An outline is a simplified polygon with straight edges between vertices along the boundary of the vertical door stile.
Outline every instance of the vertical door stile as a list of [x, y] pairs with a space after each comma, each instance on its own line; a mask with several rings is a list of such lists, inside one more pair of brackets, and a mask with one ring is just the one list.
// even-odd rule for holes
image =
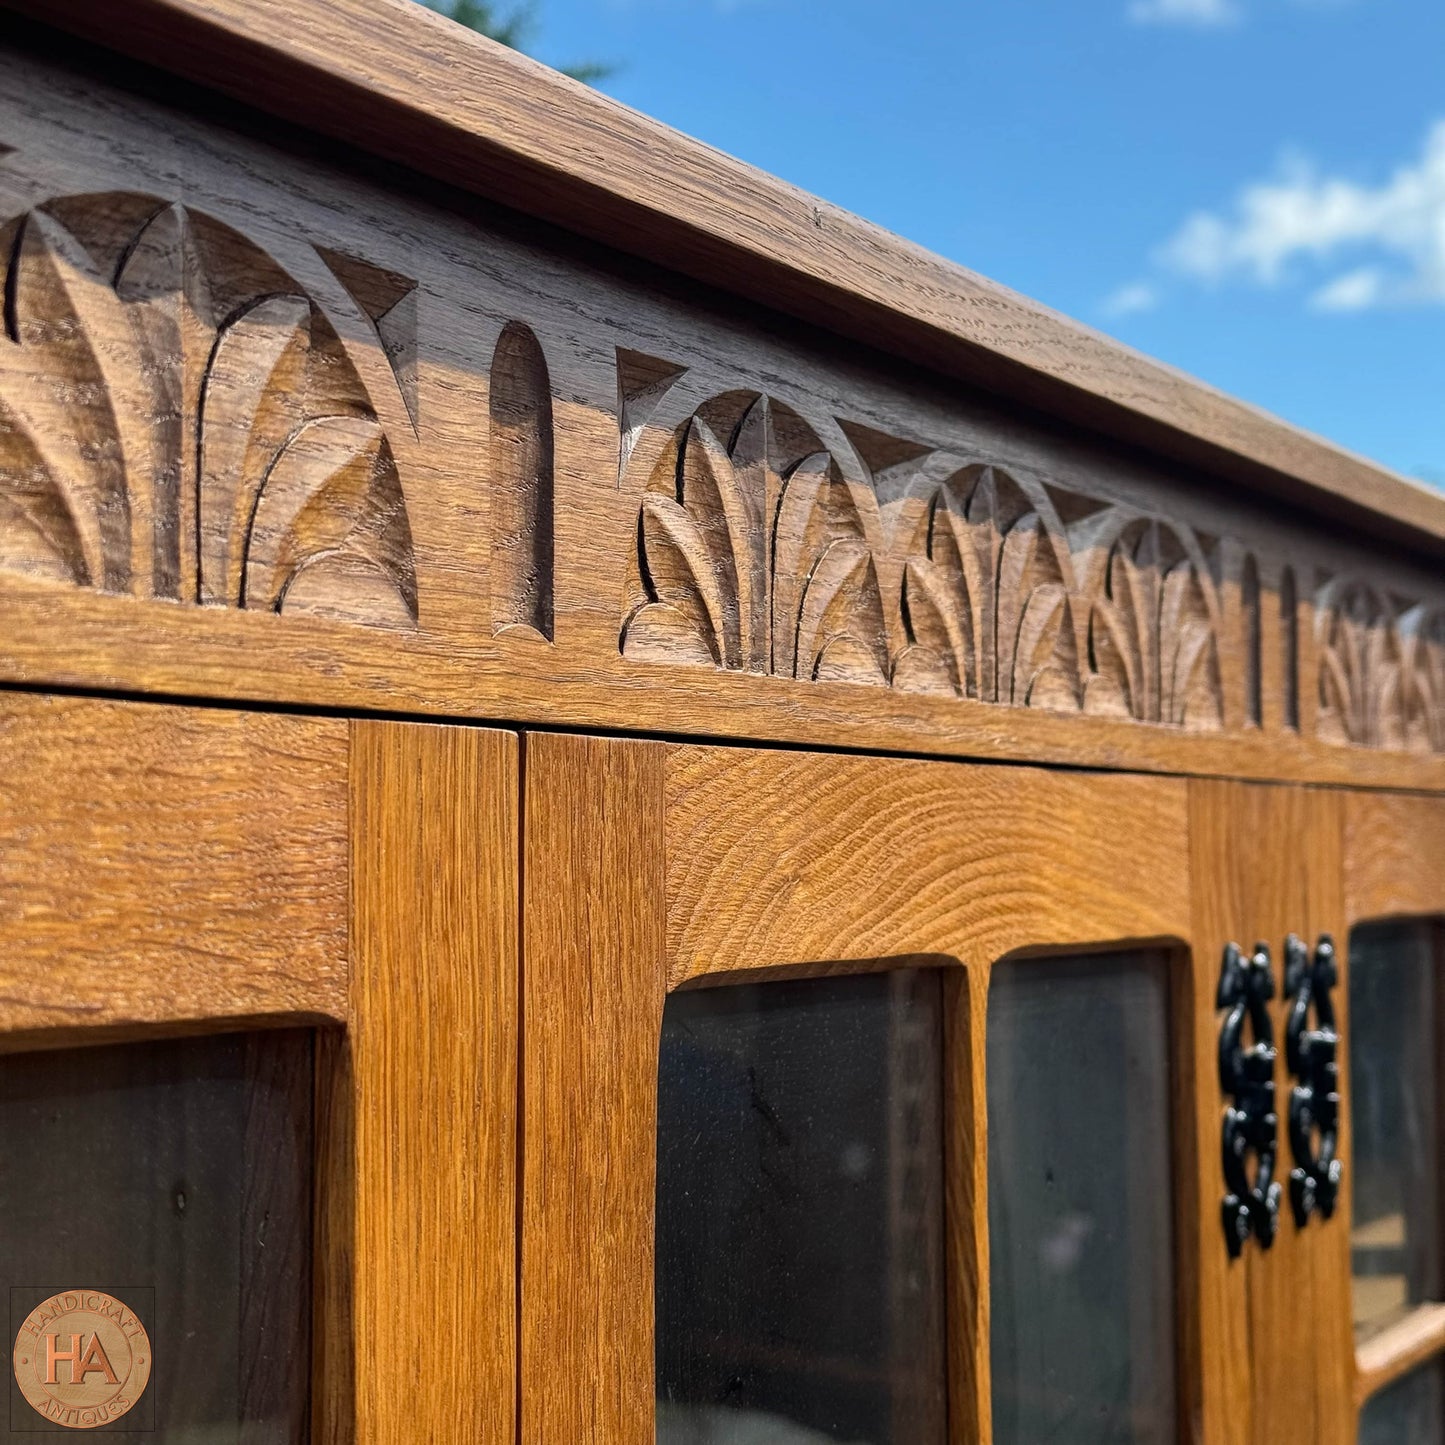
[[[1322, 932], [1343, 937], [1342, 804], [1329, 790], [1201, 780], [1191, 783], [1191, 846], [1194, 871], [1196, 999], [1201, 1014], [1196, 1039], [1201, 1055], [1198, 1083], [1201, 1183], [1204, 1188], [1199, 1263], [1205, 1298], [1203, 1337], [1207, 1415], [1216, 1412], [1206, 1438], [1242, 1445], [1349, 1445], [1353, 1438], [1346, 1198], [1328, 1221], [1318, 1211], [1299, 1226], [1290, 1205], [1289, 1109], [1294, 1083], [1287, 1061], [1286, 1034], [1291, 1002], [1285, 997], [1285, 939], [1294, 932], [1312, 949]], [[1278, 1231], [1270, 1249], [1250, 1238], [1238, 1260], [1228, 1260], [1220, 1218], [1208, 1205], [1225, 1193], [1220, 1161], [1220, 1121], [1225, 1102], [1213, 1073], [1220, 1018], [1213, 1002], [1223, 948], [1232, 941], [1247, 951], [1262, 941], [1271, 953], [1275, 994], [1269, 1006], [1277, 1053], [1274, 1076], [1278, 1128], [1275, 1178], [1283, 1185]]]
[[318, 1056], [318, 1271], [313, 1428], [317, 1445], [387, 1445], [407, 1439], [445, 1445], [512, 1440], [515, 1428], [516, 984], [517, 973], [518, 741], [514, 734], [478, 728], [358, 720], [351, 733], [351, 1026], [346, 1038], [324, 1036]]

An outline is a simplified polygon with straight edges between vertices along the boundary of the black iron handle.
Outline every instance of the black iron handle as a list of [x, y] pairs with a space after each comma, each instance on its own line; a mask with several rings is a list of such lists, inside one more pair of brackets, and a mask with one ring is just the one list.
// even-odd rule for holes
[[[1239, 1256], [1251, 1235], [1267, 1250], [1277, 1234], [1282, 1190], [1275, 1178], [1278, 1120], [1275, 1108], [1275, 1044], [1267, 1004], [1275, 994], [1269, 947], [1261, 942], [1248, 957], [1232, 942], [1224, 950], [1216, 1007], [1226, 1010], [1219, 1037], [1218, 1065], [1221, 1088], [1230, 1099], [1222, 1123], [1222, 1161], [1226, 1192], [1221, 1205], [1226, 1244], [1232, 1259]], [[1245, 1044], [1246, 1028], [1253, 1042]]]
[[1302, 1228], [1316, 1209], [1326, 1220], [1334, 1214], [1344, 1166], [1337, 1156], [1340, 1097], [1338, 1090], [1338, 1035], [1331, 993], [1338, 980], [1335, 946], [1330, 935], [1321, 935], [1312, 954], [1301, 938], [1291, 933], [1286, 942], [1285, 995], [1293, 1001], [1286, 1027], [1286, 1062], [1296, 1082], [1292, 1090], [1289, 1113], [1289, 1138], [1295, 1166], [1290, 1175], [1290, 1197], [1296, 1224]]

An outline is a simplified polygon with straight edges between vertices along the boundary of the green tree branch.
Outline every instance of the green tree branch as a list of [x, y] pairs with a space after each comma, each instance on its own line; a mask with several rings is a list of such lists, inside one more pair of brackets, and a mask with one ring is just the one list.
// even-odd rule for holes
[[[537, 0], [522, 0], [504, 11], [491, 0], [421, 0], [430, 8], [464, 26], [519, 52], [525, 52], [528, 41], [537, 29]], [[613, 63], [592, 61], [559, 68], [562, 73], [585, 83], [596, 83], [614, 74], [618, 67]]]

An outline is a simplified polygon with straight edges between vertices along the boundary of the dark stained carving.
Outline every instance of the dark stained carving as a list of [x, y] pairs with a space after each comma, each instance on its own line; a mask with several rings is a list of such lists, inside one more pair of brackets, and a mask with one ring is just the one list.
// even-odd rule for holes
[[418, 424], [417, 363], [417, 284], [415, 280], [338, 251], [317, 247], [318, 253], [370, 322], [391, 367], [414, 430]]
[[1388, 598], [1372, 584], [1353, 578], [1328, 579], [1316, 598], [1317, 649], [1319, 658], [1318, 734], [1327, 740], [1385, 747], [1399, 747], [1404, 745], [1399, 638], [1396, 632], [1394, 610]]
[[1279, 605], [1281, 636], [1282, 691], [1285, 727], [1298, 733], [1300, 727], [1300, 640], [1298, 587], [1294, 568], [1287, 566], [1282, 571], [1279, 590]]
[[1078, 524], [1071, 531], [1076, 570], [1083, 574], [1083, 592], [1091, 601], [1088, 645], [1091, 670], [1084, 684], [1085, 710], [1204, 730], [1222, 727], [1222, 702], [1218, 658], [1218, 603], [1210, 571], [1196, 541], [1183, 531], [1154, 518], [1122, 519], [1110, 510]]
[[217, 606], [312, 613], [355, 621], [412, 625], [418, 616], [412, 540], [395, 460], [364, 386], [321, 307], [264, 250], [217, 220], [149, 195], [119, 192], [57, 198], [0, 227], [7, 262], [3, 337], [0, 341], [0, 568], [99, 590]]
[[[1111, 714], [1198, 730], [1222, 726], [1216, 589], [1200, 546], [1188, 533], [1124, 507], [1084, 501], [1065, 522], [1052, 490], [989, 466], [830, 417], [811, 421], [776, 400], [752, 391], [713, 396], [676, 422], [661, 449], [647, 452], [635, 556], [619, 641], [626, 656], [815, 680], [845, 680], [1014, 705]], [[628, 379], [621, 383], [621, 467], [634, 465], [643, 428], [679, 376], [627, 354]]]
[[1263, 720], [1263, 635], [1261, 590], [1258, 564], [1252, 554], [1245, 557], [1240, 586], [1240, 651], [1243, 675], [1243, 714], [1246, 725], [1259, 727]]
[[910, 644], [894, 673], [898, 685], [920, 691], [947, 691], [987, 701], [1077, 709], [1079, 702], [1076, 663], [1072, 648], [1067, 541], [1055, 518], [1045, 519], [1008, 474], [985, 467], [965, 469], [947, 480], [930, 498], [924, 546], [904, 563], [904, 597]]
[[641, 593], [623, 622], [622, 649], [628, 656], [707, 664], [749, 672], [883, 684], [888, 680], [889, 652], [873, 547], [880, 526], [874, 493], [843, 481], [832, 458], [798, 415], [759, 396], [735, 393], [722, 397], [690, 419], [665, 451], [642, 501], [639, 523], [637, 588]]
[[664, 395], [685, 372], [685, 368], [644, 354], [618, 347], [616, 354], [618, 394], [619, 442], [618, 475], [619, 486], [626, 474], [632, 453], [644, 428]]
[[1316, 636], [1319, 659], [1319, 735], [1331, 741], [1416, 751], [1445, 751], [1445, 610], [1428, 604], [1403, 600], [1359, 578], [1327, 578], [1316, 596]]
[[493, 629], [498, 632], [521, 626], [550, 641], [553, 637], [554, 455], [552, 399], [548, 371], [541, 348], [530, 328], [514, 321], [504, 329], [495, 349], [490, 377], [490, 472], [493, 525], [491, 584]]

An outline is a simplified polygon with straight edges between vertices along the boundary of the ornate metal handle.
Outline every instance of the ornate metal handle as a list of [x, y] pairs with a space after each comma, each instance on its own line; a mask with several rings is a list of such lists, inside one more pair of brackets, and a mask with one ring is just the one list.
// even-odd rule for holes
[[[1265, 1250], [1273, 1243], [1278, 1227], [1281, 1187], [1274, 1179], [1278, 1122], [1274, 1104], [1276, 1051], [1267, 1003], [1275, 995], [1269, 947], [1261, 942], [1248, 958], [1235, 943], [1225, 947], [1216, 1006], [1227, 1011], [1219, 1035], [1218, 1065], [1221, 1088], [1233, 1100], [1224, 1112], [1222, 1131], [1222, 1160], [1226, 1191], [1221, 1207], [1227, 1247], [1232, 1258], [1238, 1257], [1252, 1234]], [[1247, 1048], [1243, 1039], [1247, 1022], [1254, 1040]], [[1252, 1153], [1256, 1162], [1252, 1180], [1247, 1163]]]
[[[1336, 1157], [1340, 1098], [1338, 1091], [1338, 1038], [1331, 992], [1338, 980], [1335, 946], [1330, 935], [1321, 935], [1312, 958], [1305, 942], [1292, 933], [1286, 941], [1285, 995], [1293, 1001], [1286, 1028], [1286, 1057], [1288, 1068], [1297, 1081], [1290, 1098], [1289, 1135], [1295, 1166], [1290, 1175], [1290, 1196], [1296, 1224], [1302, 1228], [1316, 1209], [1328, 1220], [1335, 1210], [1342, 1173], [1342, 1162]], [[1309, 1027], [1310, 1008], [1314, 1009], [1315, 1027]]]

